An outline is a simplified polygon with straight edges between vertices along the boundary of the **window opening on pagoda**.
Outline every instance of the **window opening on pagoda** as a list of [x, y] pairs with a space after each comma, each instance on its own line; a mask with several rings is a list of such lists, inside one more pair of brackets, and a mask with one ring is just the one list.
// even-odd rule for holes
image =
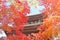
[[31, 24], [33, 23], [32, 21]]

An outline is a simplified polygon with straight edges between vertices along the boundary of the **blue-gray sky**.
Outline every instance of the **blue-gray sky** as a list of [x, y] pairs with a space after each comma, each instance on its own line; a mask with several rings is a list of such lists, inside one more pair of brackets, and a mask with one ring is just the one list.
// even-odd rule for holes
[[33, 15], [40, 14], [41, 12], [39, 11], [44, 9], [44, 6], [38, 6], [38, 8], [34, 7], [35, 6], [30, 6], [30, 14], [28, 14], [28, 16]]

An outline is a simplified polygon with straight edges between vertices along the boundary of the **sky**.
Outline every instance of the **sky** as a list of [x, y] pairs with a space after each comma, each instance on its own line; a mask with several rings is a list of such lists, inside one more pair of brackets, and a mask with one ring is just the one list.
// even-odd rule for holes
[[38, 6], [38, 8], [33, 7], [35, 6], [30, 6], [30, 14], [27, 15], [29, 16], [39, 14], [41, 14], [40, 10], [43, 10], [44, 8], [44, 6]]
[[[30, 14], [27, 15], [29, 16], [39, 14], [41, 14], [40, 10], [41, 12], [45, 7], [43, 5], [39, 6], [39, 4], [38, 0], [32, 0], [34, 1], [30, 0], [27, 0], [30, 7]], [[36, 9], [36, 7], [37, 7], [37, 8]]]

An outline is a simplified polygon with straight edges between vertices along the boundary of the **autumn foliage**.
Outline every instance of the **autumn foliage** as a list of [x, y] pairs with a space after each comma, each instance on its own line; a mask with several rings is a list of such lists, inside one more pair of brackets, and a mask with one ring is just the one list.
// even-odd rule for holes
[[44, 9], [45, 13], [44, 11], [43, 16], [45, 16], [45, 19], [44, 17], [42, 25], [39, 26], [38, 29], [40, 32], [38, 34], [40, 39], [43, 40], [54, 40], [54, 37], [59, 37], [60, 38], [58, 35], [59, 35], [60, 29], [60, 0], [42, 0], [43, 2], [44, 7], [45, 5], [45, 11]]
[[[27, 36], [20, 31], [21, 29], [22, 31], [27, 20], [26, 14], [30, 12], [30, 9], [26, 1], [23, 2], [18, 0], [0, 0], [0, 29], [2, 29], [6, 32], [7, 38], [7, 40], [30, 40]], [[13, 1], [13, 2], [12, 3], [12, 1]]]

